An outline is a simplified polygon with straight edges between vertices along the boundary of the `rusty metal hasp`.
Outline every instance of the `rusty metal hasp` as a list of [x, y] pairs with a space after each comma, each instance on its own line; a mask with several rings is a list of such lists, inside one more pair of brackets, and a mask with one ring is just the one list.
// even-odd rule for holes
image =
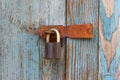
[[46, 25], [39, 28], [36, 32], [39, 36], [45, 39], [46, 37], [46, 33], [50, 33], [46, 31], [50, 30], [48, 29], [54, 28], [58, 30], [60, 34], [60, 38], [68, 37], [69, 38], [77, 38], [75, 39], [80, 38], [88, 38], [88, 39], [93, 37], [93, 28], [92, 24], [77, 24], [73, 25], [64, 26], [60, 25]]

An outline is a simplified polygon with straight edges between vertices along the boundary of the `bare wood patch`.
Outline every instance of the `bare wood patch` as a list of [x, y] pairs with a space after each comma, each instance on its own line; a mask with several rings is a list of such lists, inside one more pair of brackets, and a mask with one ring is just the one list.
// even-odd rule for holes
[[114, 0], [102, 0], [103, 2], [104, 7], [106, 14], [107, 17], [111, 17], [113, 13], [114, 7]]

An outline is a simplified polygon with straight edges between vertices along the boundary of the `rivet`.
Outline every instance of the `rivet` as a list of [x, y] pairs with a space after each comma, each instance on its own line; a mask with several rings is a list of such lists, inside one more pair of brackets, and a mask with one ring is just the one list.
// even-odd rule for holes
[[87, 33], [90, 34], [93, 32], [89, 29], [87, 29]]

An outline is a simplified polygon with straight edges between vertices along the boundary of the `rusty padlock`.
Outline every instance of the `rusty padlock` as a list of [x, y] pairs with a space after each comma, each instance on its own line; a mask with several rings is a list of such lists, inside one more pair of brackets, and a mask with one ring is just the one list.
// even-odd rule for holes
[[[54, 28], [52, 28], [47, 31], [48, 33], [46, 35], [46, 49], [45, 58], [48, 59], [60, 59], [61, 57], [61, 47], [60, 38], [60, 34], [58, 30]], [[51, 34], [53, 32], [57, 33], [56, 34], [57, 40], [56, 41], [58, 42], [50, 42]]]

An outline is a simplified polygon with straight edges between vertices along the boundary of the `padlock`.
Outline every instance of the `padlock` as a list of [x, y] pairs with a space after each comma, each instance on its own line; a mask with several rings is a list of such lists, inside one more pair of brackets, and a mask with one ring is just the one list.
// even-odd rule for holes
[[[60, 34], [58, 30], [54, 28], [52, 28], [48, 30], [46, 36], [46, 49], [45, 58], [48, 59], [60, 59], [61, 57], [61, 47], [60, 38]], [[53, 32], [57, 33], [56, 34], [57, 39], [56, 42], [50, 42], [51, 34]]]

